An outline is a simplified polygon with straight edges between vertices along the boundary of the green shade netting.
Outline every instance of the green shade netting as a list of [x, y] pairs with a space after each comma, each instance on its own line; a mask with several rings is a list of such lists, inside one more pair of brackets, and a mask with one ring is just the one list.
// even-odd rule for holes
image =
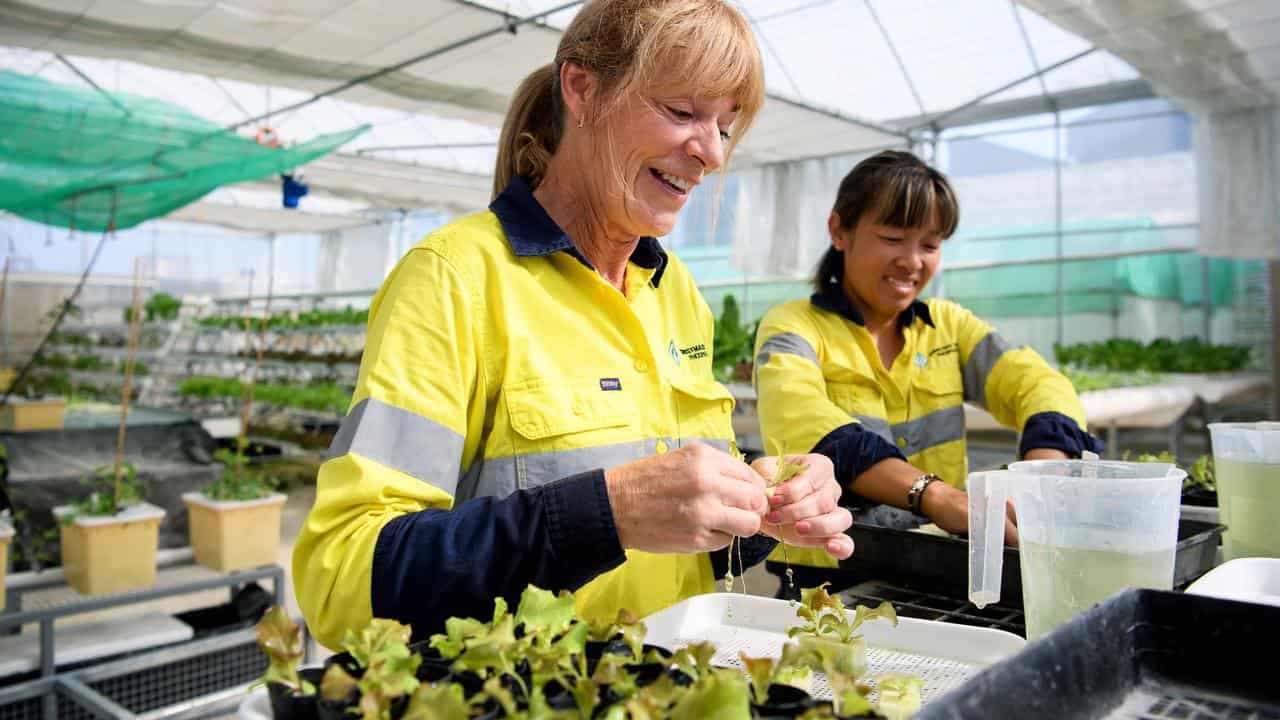
[[0, 72], [0, 208], [37, 222], [87, 231], [122, 230], [181, 208], [221, 186], [271, 177], [329, 154], [368, 129], [366, 125], [286, 147], [269, 148], [167, 102], [128, 94], [106, 94], [93, 89], [59, 84], [11, 72]]

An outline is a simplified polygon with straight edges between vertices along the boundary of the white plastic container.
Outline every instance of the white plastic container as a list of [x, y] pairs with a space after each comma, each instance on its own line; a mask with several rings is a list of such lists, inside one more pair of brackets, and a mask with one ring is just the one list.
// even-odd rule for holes
[[[859, 630], [868, 642], [868, 679], [891, 672], [911, 674], [925, 679], [924, 703], [955, 687], [986, 666], [1019, 651], [1026, 643], [1021, 637], [1004, 631], [901, 617], [896, 627], [883, 620], [868, 621]], [[671, 649], [706, 640], [718, 647], [713, 664], [740, 668], [739, 652], [744, 651], [751, 657], [779, 657], [789, 628], [802, 623], [790, 601], [728, 593], [714, 593], [694, 597], [645, 618], [648, 643]], [[811, 694], [817, 699], [831, 699], [830, 688], [821, 673], [816, 673]]]
[[1280, 606], [1280, 558], [1242, 558], [1229, 561], [1215, 568], [1187, 587], [1187, 593], [1262, 604]]

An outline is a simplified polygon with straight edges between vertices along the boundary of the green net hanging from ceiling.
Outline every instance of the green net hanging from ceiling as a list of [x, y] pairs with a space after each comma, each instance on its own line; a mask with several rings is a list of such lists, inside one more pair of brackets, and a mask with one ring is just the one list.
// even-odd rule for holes
[[124, 229], [167, 214], [197, 200], [220, 186], [272, 177], [329, 154], [368, 129], [366, 125], [285, 147], [269, 148], [169, 103], [130, 94], [107, 94], [88, 87], [69, 86], [11, 72], [0, 72], [0, 208], [36, 222], [87, 231]]

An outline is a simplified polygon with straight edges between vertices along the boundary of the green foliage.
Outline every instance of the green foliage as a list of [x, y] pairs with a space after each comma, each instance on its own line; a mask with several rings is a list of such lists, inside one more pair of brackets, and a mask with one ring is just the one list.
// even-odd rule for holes
[[[341, 310], [317, 310], [300, 312], [294, 311], [272, 314], [267, 320], [267, 329], [272, 330], [284, 330], [338, 326], [366, 325], [368, 321], [368, 310], [354, 310], [350, 305]], [[202, 318], [197, 322], [203, 327], [226, 329], [243, 329], [244, 324], [244, 315], [218, 315]], [[257, 328], [261, 321], [260, 317], [252, 316], [253, 326]]]
[[[342, 646], [364, 670], [356, 685], [360, 693], [359, 712], [363, 720], [385, 720], [390, 717], [391, 703], [398, 698], [411, 694], [420, 686], [415, 674], [422, 657], [411, 652], [407, 645], [411, 636], [411, 627], [392, 620], [375, 618], [360, 632], [347, 631]], [[334, 687], [335, 694], [345, 688], [349, 695], [349, 688]], [[335, 676], [335, 686], [346, 685], [338, 682], [341, 676]]]
[[[182, 304], [181, 300], [163, 292], [157, 292], [150, 297], [144, 307], [143, 318], [145, 322], [170, 321], [177, 319]], [[132, 321], [132, 307], [124, 307], [122, 315], [123, 322], [127, 324]]]
[[11, 544], [12, 551], [11, 560], [15, 571], [25, 568], [38, 572], [48, 566], [56, 565], [57, 555], [56, 551], [60, 536], [57, 525], [41, 525], [33, 521], [27, 511], [15, 508], [11, 517], [14, 533]]
[[73, 512], [61, 517], [62, 525], [71, 525], [78, 515], [101, 516], [109, 516], [114, 515], [141, 501], [141, 495], [136, 468], [131, 462], [123, 461], [118, 495], [117, 496], [113, 466], [102, 466], [93, 470], [81, 483], [91, 489], [87, 498], [72, 503]]
[[773, 682], [777, 663], [775, 659], [767, 657], [761, 658], [750, 658], [744, 651], [739, 653], [739, 657], [750, 680], [753, 694], [754, 702], [758, 704], [764, 704], [767, 700], [769, 687]]
[[[1210, 491], [1216, 492], [1216, 486], [1213, 459], [1211, 455], [1201, 455], [1187, 471], [1187, 475], [1183, 483], [1184, 490], [1198, 487]], [[1178, 466], [1178, 459], [1166, 450], [1157, 454], [1145, 453], [1140, 454], [1133, 460], [1137, 462], [1167, 463]], [[1127, 451], [1123, 456], [1126, 461], [1130, 458]]]
[[1060, 372], [1071, 382], [1077, 393], [1108, 389], [1118, 387], [1137, 387], [1155, 384], [1163, 380], [1164, 376], [1146, 371], [1138, 371], [1126, 372], [1081, 370], [1070, 367], [1063, 367]]
[[214, 454], [214, 459], [224, 465], [223, 469], [218, 479], [203, 490], [204, 495], [212, 500], [223, 501], [240, 501], [260, 499], [266, 497], [275, 491], [275, 484], [261, 472], [250, 470], [248, 466], [248, 460], [243, 453], [243, 446], [235, 450], [219, 449]]
[[721, 316], [715, 320], [712, 359], [714, 377], [721, 382], [728, 382], [736, 380], [750, 382], [751, 376], [749, 368], [753, 361], [755, 339], [758, 323], [743, 324], [738, 304], [734, 295], [729, 294], [724, 297]]
[[[352, 713], [366, 720], [388, 720], [393, 702], [406, 697], [402, 717], [412, 720], [460, 720], [490, 711], [495, 703], [504, 717], [538, 720], [585, 717], [613, 720], [687, 719], [746, 720], [752, 717], [751, 700], [766, 702], [770, 685], [790, 682], [807, 690], [812, 681], [812, 666], [824, 671], [835, 694], [835, 711], [848, 716], [874, 710], [867, 698], [870, 688], [859, 682], [866, 665], [850, 669], [843, 659], [845, 650], [866, 647], [862, 638], [841, 639], [863, 622], [874, 618], [897, 619], [891, 607], [860, 608], [842, 621], [848, 632], [832, 626], [832, 636], [807, 635], [784, 646], [780, 660], [740, 656], [751, 682], [737, 669], [713, 667], [716, 646], [703, 642], [682, 647], [668, 659], [649, 651], [642, 660], [680, 669], [692, 682], [678, 682], [669, 671], [641, 688], [631, 666], [642, 659], [638, 645], [632, 657], [608, 653], [601, 655], [592, 674], [587, 675], [584, 651], [588, 635], [604, 639], [642, 640], [644, 626], [630, 612], [621, 612], [613, 622], [589, 624], [576, 614], [570, 592], [553, 593], [531, 586], [525, 590], [513, 615], [502, 598], [496, 598], [491, 620], [452, 617], [446, 621], [445, 632], [431, 636], [430, 646], [451, 662], [452, 671], [474, 673], [484, 681], [470, 697], [448, 677], [434, 684], [420, 684], [415, 673], [422, 659], [407, 648], [410, 628], [389, 620], [374, 620], [360, 633], [348, 632], [342, 645], [363, 670], [356, 680], [337, 663], [330, 665], [320, 683], [321, 698], [357, 703]], [[904, 676], [881, 678], [881, 713], [903, 713], [918, 708], [922, 681]], [[801, 616], [817, 627], [835, 616], [839, 601], [820, 588], [805, 589]], [[282, 662], [296, 662], [291, 633], [278, 628], [281, 619], [271, 615], [273, 644], [263, 643], [264, 650]], [[552, 710], [543, 688], [553, 680], [572, 694], [575, 709]], [[268, 669], [270, 677], [296, 682], [284, 668]]]
[[402, 720], [467, 720], [471, 715], [461, 686], [455, 683], [443, 684], [421, 685], [414, 691], [402, 716]]
[[1204, 373], [1237, 371], [1246, 368], [1250, 359], [1250, 348], [1240, 345], [1217, 345], [1204, 342], [1198, 338], [1191, 337], [1176, 341], [1166, 338], [1158, 338], [1147, 345], [1131, 339], [1114, 338], [1101, 342], [1054, 346], [1054, 354], [1059, 365], [1093, 370]]
[[917, 677], [894, 674], [877, 678], [878, 705], [877, 710], [889, 720], [906, 720], [921, 707], [924, 681]]
[[[350, 403], [351, 392], [345, 386], [324, 382], [316, 382], [305, 386], [260, 384], [255, 385], [255, 399], [270, 404], [340, 414], [345, 412]], [[193, 376], [183, 381], [179, 388], [179, 395], [186, 397], [193, 397], [201, 399], [242, 398], [243, 386], [239, 379], [213, 376]]]
[[297, 664], [304, 655], [304, 643], [300, 627], [290, 618], [283, 606], [275, 605], [270, 608], [256, 626], [257, 644], [268, 657], [268, 666], [263, 676], [253, 686], [262, 685], [274, 682], [290, 688], [293, 692], [308, 695], [315, 693], [315, 687], [300, 679], [296, 669]]

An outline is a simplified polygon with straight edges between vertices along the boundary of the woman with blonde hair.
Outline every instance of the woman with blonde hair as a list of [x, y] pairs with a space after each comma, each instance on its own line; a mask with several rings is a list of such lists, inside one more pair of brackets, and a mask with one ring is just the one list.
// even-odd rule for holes
[[[1099, 451], [1102, 446], [1086, 432], [1084, 413], [1072, 384], [1031, 349], [1010, 344], [993, 327], [954, 302], [918, 298], [940, 267], [941, 246], [959, 224], [959, 202], [947, 178], [909, 152], [883, 151], [858, 163], [841, 182], [827, 223], [831, 243], [815, 274], [813, 296], [776, 306], [763, 317], [757, 336], [755, 372], [761, 428], [767, 449], [818, 453], [832, 460], [837, 480], [848, 490], [842, 501], [868, 522], [904, 529], [928, 520], [949, 533], [966, 533], [968, 522], [964, 401], [981, 406], [1020, 434], [1019, 456], [1028, 459], [1078, 458], [1084, 450]], [[775, 561], [788, 557], [801, 586], [828, 580], [842, 584], [833, 558], [800, 550], [773, 556], [767, 567], [780, 576], [787, 569]], [[1013, 512], [1005, 523], [1006, 543], [1017, 544]]]
[[[499, 595], [514, 605], [526, 584], [576, 591], [578, 610], [589, 618], [612, 619], [623, 606], [642, 616], [713, 587], [731, 537], [764, 533], [843, 558], [852, 553], [849, 513], [837, 506], [839, 490], [825, 457], [798, 457], [805, 469], [769, 499], [764, 488], [777, 460], [748, 465], [737, 460], [730, 420], [733, 401], [711, 374], [712, 318], [687, 269], [654, 238], [670, 232], [693, 187], [723, 167], [764, 100], [761, 58], [748, 22], [722, 0], [596, 0], [587, 3], [566, 29], [553, 63], [534, 71], [516, 91], [502, 130], [491, 208], [434, 231], [400, 261], [371, 304], [368, 338], [352, 406], [320, 471], [317, 498], [294, 552], [294, 576], [303, 613], [320, 641], [331, 646], [374, 615], [409, 622], [418, 637], [440, 629], [449, 616], [487, 616]], [[757, 561], [773, 544], [768, 538], [753, 547]]]

